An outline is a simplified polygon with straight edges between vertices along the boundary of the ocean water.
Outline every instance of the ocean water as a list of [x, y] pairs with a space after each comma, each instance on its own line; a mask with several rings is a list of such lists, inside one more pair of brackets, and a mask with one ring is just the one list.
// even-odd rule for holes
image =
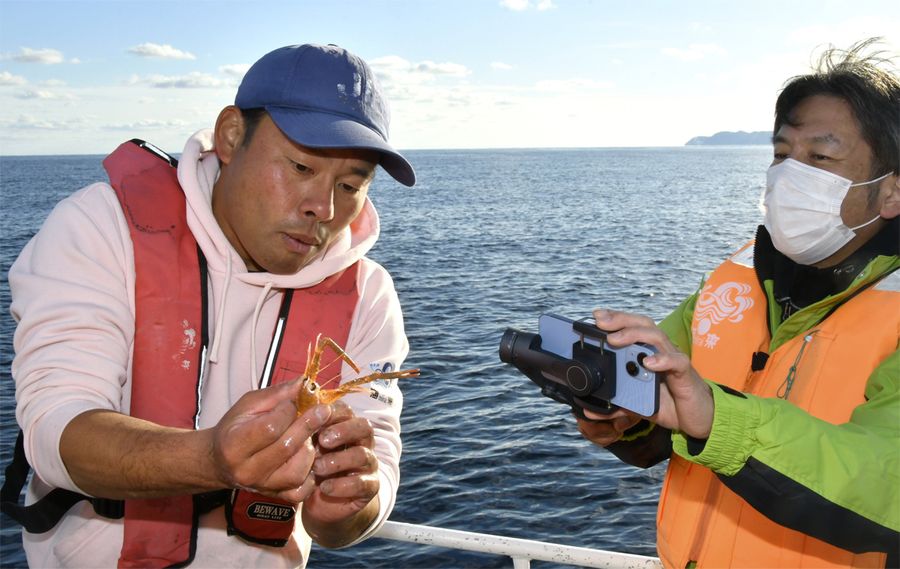
[[[382, 218], [382, 235], [370, 256], [389, 268], [403, 305], [411, 351], [405, 367], [421, 367], [422, 377], [404, 382], [403, 441], [400, 490], [391, 520], [655, 556], [655, 510], [665, 464], [645, 470], [630, 467], [581, 438], [567, 408], [544, 397], [527, 378], [498, 360], [499, 339], [507, 326], [536, 332], [538, 315], [549, 311], [579, 319], [598, 306], [636, 311], [660, 320], [698, 286], [703, 274], [752, 236], [762, 217], [757, 206], [772, 148], [746, 147], [412, 151], [407, 154], [417, 169], [419, 183], [413, 190], [400, 186], [380, 171], [370, 194]], [[9, 314], [8, 267], [57, 201], [90, 182], [105, 179], [99, 156], [0, 157], [0, 462], [7, 465], [16, 434], [14, 388], [10, 373], [14, 324]], [[370, 568], [510, 567], [509, 558], [375, 539], [345, 550], [329, 551], [313, 546], [310, 568]], [[3, 567], [25, 567], [19, 530], [5, 516], [0, 521], [0, 559]], [[534, 567], [553, 567], [536, 561]]]

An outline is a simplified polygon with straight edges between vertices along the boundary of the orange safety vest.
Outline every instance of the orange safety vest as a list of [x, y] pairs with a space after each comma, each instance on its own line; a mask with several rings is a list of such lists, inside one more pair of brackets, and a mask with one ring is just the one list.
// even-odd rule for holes
[[[816, 417], [837, 425], [848, 421], [854, 408], [864, 403], [864, 389], [870, 373], [897, 348], [900, 313], [886, 314], [883, 308], [896, 300], [895, 293], [870, 287], [846, 302], [820, 323], [778, 347], [770, 356], [761, 372], [750, 370], [753, 352], [769, 352], [770, 337], [767, 319], [767, 298], [752, 268], [752, 243], [714, 271], [699, 295], [693, 315], [691, 362], [701, 376], [746, 393], [764, 397], [784, 396], [784, 382], [796, 362], [796, 374], [787, 400]], [[882, 553], [856, 554], [772, 522], [719, 481], [711, 470], [672, 454], [663, 487], [657, 516], [658, 552], [666, 568], [684, 568], [693, 560], [700, 567], [884, 567], [886, 556]]]
[[[131, 415], [163, 425], [194, 430], [206, 340], [206, 292], [205, 261], [187, 224], [185, 198], [177, 179], [174, 159], [140, 141], [125, 142], [103, 162], [129, 225], [135, 257], [135, 329], [132, 372]], [[292, 303], [279, 344], [271, 384], [296, 378], [304, 373], [305, 362], [287, 360], [290, 354], [304, 354], [320, 332], [344, 346], [359, 297], [357, 283], [358, 263], [312, 287], [293, 291]], [[195, 555], [199, 505], [194, 495], [149, 499], [125, 500], [124, 541], [118, 567], [159, 567], [188, 565]], [[292, 531], [296, 510], [292, 504], [242, 491], [233, 491], [228, 515], [229, 531], [258, 543], [282, 546]]]

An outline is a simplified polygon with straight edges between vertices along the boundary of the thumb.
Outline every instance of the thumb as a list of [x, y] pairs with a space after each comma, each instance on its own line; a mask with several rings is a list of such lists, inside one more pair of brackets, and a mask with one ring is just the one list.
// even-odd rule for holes
[[289, 381], [246, 393], [242, 398], [243, 408], [243, 412], [249, 414], [258, 414], [268, 412], [280, 406], [295, 405], [298, 392], [301, 383], [300, 380]]

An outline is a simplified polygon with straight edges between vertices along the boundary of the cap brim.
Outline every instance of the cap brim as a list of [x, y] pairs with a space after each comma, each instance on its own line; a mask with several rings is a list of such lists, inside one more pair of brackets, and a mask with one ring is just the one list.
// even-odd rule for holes
[[355, 148], [375, 150], [381, 154], [380, 164], [385, 171], [400, 183], [406, 186], [414, 186], [416, 179], [415, 172], [411, 164], [398, 152], [389, 145], [378, 133], [358, 122], [337, 115], [280, 107], [271, 106], [266, 109], [278, 128], [287, 136], [296, 143], [313, 148]]

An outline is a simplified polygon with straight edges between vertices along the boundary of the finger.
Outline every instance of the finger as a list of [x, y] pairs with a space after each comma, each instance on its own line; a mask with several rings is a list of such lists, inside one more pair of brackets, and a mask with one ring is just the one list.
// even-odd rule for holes
[[644, 358], [644, 366], [653, 371], [671, 370], [675, 371], [688, 369], [690, 366], [690, 358], [685, 354], [677, 350], [674, 350], [650, 355]]
[[299, 504], [305, 501], [316, 489], [315, 477], [310, 474], [299, 487], [281, 491], [275, 494], [274, 497], [296, 504]]
[[269, 473], [262, 483], [263, 486], [274, 491], [290, 490], [296, 488], [312, 475], [312, 467], [317, 455], [311, 440], [307, 440], [300, 449], [285, 462]]
[[216, 428], [215, 443], [215, 454], [217, 463], [226, 477], [242, 466], [249, 458], [278, 441], [297, 417], [291, 402], [283, 402], [267, 412], [251, 416], [242, 415], [239, 410], [235, 416], [226, 416]]
[[632, 326], [608, 333], [606, 339], [609, 344], [614, 347], [621, 347], [639, 343], [653, 346], [659, 352], [668, 352], [677, 350], [663, 331], [654, 325], [649, 327], [642, 327]]
[[620, 435], [611, 424], [596, 423], [592, 423], [581, 420], [577, 423], [579, 432], [588, 440], [601, 446], [606, 446], [619, 439]]
[[317, 458], [313, 464], [312, 471], [319, 479], [325, 479], [343, 473], [371, 473], [377, 471], [378, 460], [373, 451], [365, 446], [353, 446], [346, 449], [325, 454]]
[[328, 424], [333, 424], [348, 420], [356, 416], [351, 408], [345, 403], [340, 400], [332, 404], [332, 416]]
[[318, 435], [318, 443], [324, 452], [344, 446], [349, 445], [362, 445], [370, 448], [374, 448], [374, 431], [370, 422], [366, 419], [354, 416], [337, 424], [332, 424], [321, 430]]
[[577, 423], [579, 430], [583, 435], [592, 437], [603, 436], [609, 436], [616, 433], [615, 425], [610, 422], [598, 422], [586, 421], [582, 419], [577, 419]]
[[300, 383], [295, 381], [247, 393], [228, 412], [221, 423], [222, 432], [244, 443], [242, 447], [248, 452], [253, 452], [277, 439], [294, 419], [297, 412], [293, 403]]
[[351, 500], [357, 500], [361, 499], [367, 501], [374, 497], [378, 492], [380, 484], [377, 475], [371, 474], [355, 474], [353, 475], [332, 478], [321, 482], [318, 486], [320, 492], [328, 497]]
[[274, 408], [280, 404], [295, 401], [301, 383], [299, 380], [295, 380], [256, 390], [246, 393], [241, 399], [236, 406], [241, 406], [241, 413], [250, 415], [264, 413], [269, 410]]
[[601, 308], [593, 310], [596, 326], [602, 330], [613, 331], [628, 327], [638, 327], [643, 328], [656, 326], [654, 321], [648, 317], [642, 315], [631, 313]]
[[[236, 470], [237, 482], [252, 485], [264, 484], [270, 488], [281, 488], [297, 484], [297, 478], [305, 477], [315, 456], [315, 451], [312, 445], [312, 437], [331, 417], [331, 407], [324, 405], [317, 405], [299, 417], [294, 414], [294, 419], [283, 431], [278, 438], [248, 457]], [[284, 464], [289, 464], [294, 470], [284, 470]], [[298, 461], [291, 461], [299, 454]]]
[[621, 408], [619, 408], [608, 414], [602, 414], [591, 411], [587, 409], [583, 409], [586, 418], [596, 421], [610, 421], [619, 417], [628, 416], [630, 412]]

